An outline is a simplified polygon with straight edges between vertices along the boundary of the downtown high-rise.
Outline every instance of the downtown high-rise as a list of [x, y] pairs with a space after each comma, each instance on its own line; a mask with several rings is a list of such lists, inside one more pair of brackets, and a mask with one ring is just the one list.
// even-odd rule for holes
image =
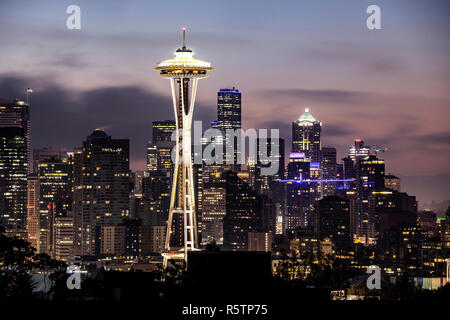
[[[211, 137], [211, 141], [203, 141], [202, 149], [209, 143], [215, 144], [215, 151], [220, 149], [224, 152], [223, 159], [227, 156], [232, 156], [233, 160], [233, 164], [217, 163], [208, 164], [204, 160], [201, 169], [198, 167], [197, 192], [202, 194], [198, 198], [198, 222], [201, 240], [203, 244], [214, 242], [218, 244], [223, 244], [223, 220], [226, 213], [225, 188], [225, 182], [223, 173], [230, 170], [237, 172], [241, 170], [241, 165], [237, 164], [238, 156], [241, 152], [237, 148], [236, 141], [227, 138], [226, 134], [228, 129], [233, 131], [241, 129], [242, 123], [242, 103], [241, 105], [242, 93], [236, 87], [220, 89], [217, 93], [217, 121], [211, 123], [212, 128], [220, 130], [221, 136]], [[233, 155], [225, 155], [227, 148], [227, 144], [232, 145]]]
[[[56, 238], [56, 229], [62, 226], [60, 219], [65, 218], [71, 219], [73, 195], [72, 194], [72, 165], [65, 159], [60, 159], [52, 158], [42, 161], [38, 165], [39, 197], [39, 207], [38, 219], [39, 229], [37, 247], [39, 253], [46, 253], [53, 257], [56, 257], [56, 247], [61, 245]], [[69, 223], [65, 220], [64, 224]]]
[[101, 245], [100, 241], [102, 226], [118, 226], [124, 219], [129, 217], [129, 193], [130, 189], [129, 174], [129, 139], [114, 139], [102, 130], [96, 129], [83, 143], [82, 147], [75, 150], [74, 155], [74, 208], [75, 242], [76, 250], [79, 255], [90, 256], [95, 256], [99, 254]]
[[312, 162], [319, 163], [321, 155], [321, 131], [322, 123], [314, 118], [307, 107], [305, 111], [298, 120], [292, 123], [292, 152], [297, 153], [304, 153], [306, 158]]
[[0, 227], [4, 228], [8, 234], [26, 238], [27, 204], [27, 176], [30, 171], [30, 112], [28, 104], [20, 100], [14, 100], [0, 99]]
[[242, 108], [241, 101], [242, 95], [240, 91], [234, 87], [232, 88], [220, 89], [217, 93], [217, 117], [218, 127], [223, 130], [230, 129], [240, 129], [242, 125], [242, 114], [241, 116]]
[[172, 150], [176, 142], [176, 138], [172, 139], [172, 135], [176, 129], [176, 122], [173, 120], [159, 120], [152, 122], [152, 146], [147, 149], [148, 152], [147, 155], [150, 162], [153, 156], [154, 158], [154, 152], [156, 147], [156, 168], [161, 171], [165, 173], [169, 176], [172, 176], [174, 167], [172, 160], [171, 155]]

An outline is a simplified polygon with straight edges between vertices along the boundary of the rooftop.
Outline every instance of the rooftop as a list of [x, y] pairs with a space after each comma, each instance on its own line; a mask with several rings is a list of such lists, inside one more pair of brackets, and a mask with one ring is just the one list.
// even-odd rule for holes
[[312, 115], [309, 111], [309, 108], [305, 108], [305, 111], [298, 120], [298, 122], [315, 122], [317, 121]]
[[173, 58], [161, 61], [157, 65], [154, 69], [155, 70], [161, 71], [161, 74], [171, 73], [176, 74], [184, 73], [188, 72], [193, 73], [204, 72], [214, 70], [211, 66], [212, 63], [193, 58], [193, 53], [190, 49], [186, 47], [185, 32], [185, 28], [183, 28], [183, 43], [181, 48], [177, 49]]

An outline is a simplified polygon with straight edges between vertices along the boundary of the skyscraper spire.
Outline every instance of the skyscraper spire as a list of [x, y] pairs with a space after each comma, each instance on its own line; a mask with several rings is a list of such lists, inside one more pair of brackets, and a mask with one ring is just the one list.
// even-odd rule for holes
[[183, 39], [182, 48], [185, 49], [186, 49], [186, 27], [184, 27], [182, 28], [183, 34]]

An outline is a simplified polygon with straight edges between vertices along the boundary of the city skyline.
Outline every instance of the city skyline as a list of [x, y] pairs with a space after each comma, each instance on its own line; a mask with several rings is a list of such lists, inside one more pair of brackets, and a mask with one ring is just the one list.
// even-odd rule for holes
[[[215, 119], [215, 102], [217, 89], [236, 86], [243, 92], [242, 105], [243, 128], [280, 128], [282, 137], [290, 140], [290, 123], [301, 116], [306, 106], [323, 124], [324, 146], [337, 147], [338, 159], [343, 157], [355, 138], [360, 138], [370, 145], [380, 145], [388, 148], [383, 157], [390, 164], [386, 171], [403, 177], [424, 176], [425, 186], [412, 179], [405, 179], [405, 189], [417, 195], [421, 204], [435, 200], [447, 200], [449, 171], [448, 160], [449, 151], [446, 119], [448, 107], [448, 62], [445, 53], [450, 45], [442, 33], [448, 23], [443, 14], [448, 4], [439, 1], [426, 5], [420, 1], [398, 1], [394, 4], [381, 0], [379, 4], [383, 13], [383, 29], [372, 33], [364, 27], [366, 2], [319, 5], [308, 1], [303, 4], [286, 1], [279, 5], [263, 3], [256, 9], [249, 4], [229, 3], [230, 11], [239, 12], [236, 18], [225, 10], [218, 15], [227, 27], [225, 31], [217, 26], [213, 16], [197, 21], [196, 16], [219, 5], [209, 4], [194, 12], [182, 4], [176, 14], [187, 11], [193, 16], [182, 20], [177, 28], [188, 26], [188, 41], [207, 56], [214, 57], [218, 70], [198, 92], [198, 106], [194, 118], [208, 123]], [[170, 98], [163, 85], [151, 71], [152, 63], [169, 50], [175, 51], [174, 43], [179, 41], [173, 26], [165, 27], [154, 14], [169, 5], [156, 2], [150, 11], [145, 3], [137, 2], [132, 5], [115, 2], [79, 3], [83, 17], [81, 30], [71, 31], [64, 28], [66, 4], [37, 4], [25, 1], [20, 3], [3, 2], [0, 17], [9, 23], [8, 33], [0, 31], [3, 39], [21, 39], [3, 50], [0, 65], [3, 71], [0, 75], [0, 96], [25, 99], [25, 88], [32, 86], [35, 92], [30, 95], [32, 117], [35, 121], [32, 137], [33, 147], [73, 148], [94, 128], [101, 127], [114, 136], [131, 139], [131, 164], [133, 170], [143, 170], [145, 166], [145, 145], [150, 136], [151, 121], [173, 119], [166, 106], [170, 104]], [[425, 161], [409, 161], [423, 157], [424, 153], [439, 153], [442, 157], [431, 157]], [[274, 20], [269, 24], [261, 18], [270, 12]], [[63, 128], [67, 130], [65, 135], [54, 134]], [[18, 25], [18, 16], [28, 17]], [[289, 6], [292, 10], [288, 13], [282, 9]], [[107, 51], [108, 55], [104, 60], [101, 54]], [[124, 50], [130, 46], [139, 50]], [[109, 10], [101, 11], [102, 5]]]
[[450, 70], [448, 29], [450, 4], [443, 1], [407, 0], [369, 2], [365, 0], [323, 3], [311, 0], [254, 1], [203, 2], [89, 1], [39, 2], [6, 0], [0, 4], [0, 22], [9, 26], [0, 30], [0, 86], [0, 301], [30, 301], [60, 304], [139, 303], [154, 314], [161, 310], [166, 319], [173, 316], [258, 315], [302, 314], [302, 304], [340, 300], [366, 300], [375, 303], [449, 300], [450, 296], [450, 132], [448, 128]]

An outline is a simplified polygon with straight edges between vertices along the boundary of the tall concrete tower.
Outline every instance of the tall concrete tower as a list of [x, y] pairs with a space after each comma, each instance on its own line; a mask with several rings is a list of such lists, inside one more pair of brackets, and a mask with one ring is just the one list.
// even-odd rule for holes
[[191, 127], [198, 80], [207, 77], [207, 72], [214, 70], [209, 62], [202, 61], [194, 58], [192, 50], [186, 47], [185, 27], [183, 30], [183, 40], [182, 47], [176, 50], [174, 58], [159, 62], [155, 70], [160, 71], [162, 77], [170, 80], [176, 124], [175, 162], [171, 195], [168, 221], [163, 264], [165, 268], [170, 259], [184, 259], [187, 263], [187, 253], [198, 248], [197, 227], [195, 209], [194, 183], [191, 148]]

